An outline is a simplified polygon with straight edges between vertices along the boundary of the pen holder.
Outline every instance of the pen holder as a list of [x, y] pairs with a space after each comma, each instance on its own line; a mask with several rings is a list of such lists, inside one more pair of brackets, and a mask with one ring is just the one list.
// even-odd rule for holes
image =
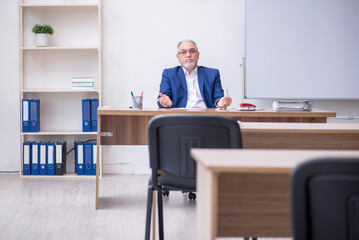
[[133, 96], [132, 99], [132, 109], [143, 109], [143, 97], [141, 96]]

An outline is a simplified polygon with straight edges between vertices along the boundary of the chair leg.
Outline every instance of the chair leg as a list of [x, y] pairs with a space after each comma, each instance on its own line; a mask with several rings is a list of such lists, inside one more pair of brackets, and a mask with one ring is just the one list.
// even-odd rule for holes
[[[151, 220], [152, 204], [153, 190], [152, 186], [148, 186], [147, 206], [146, 221], [145, 239], [146, 240], [150, 240], [151, 224]], [[154, 222], [153, 224], [155, 224]]]
[[164, 239], [164, 235], [163, 222], [163, 206], [162, 195], [162, 191], [160, 190], [157, 191], [158, 203], [158, 213], [159, 229], [159, 239], [162, 240]]

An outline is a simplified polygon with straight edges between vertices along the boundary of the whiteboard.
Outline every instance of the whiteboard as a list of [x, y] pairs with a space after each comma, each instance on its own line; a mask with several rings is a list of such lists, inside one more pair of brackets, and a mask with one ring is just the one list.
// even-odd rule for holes
[[246, 5], [246, 52], [244, 92], [245, 98], [318, 99], [359, 99], [359, 0], [247, 0]]

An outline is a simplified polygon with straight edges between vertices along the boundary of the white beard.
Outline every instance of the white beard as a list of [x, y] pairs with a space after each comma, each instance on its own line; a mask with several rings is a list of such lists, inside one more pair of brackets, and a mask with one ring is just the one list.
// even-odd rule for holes
[[195, 63], [193, 62], [187, 62], [189, 63], [184, 63], [184, 68], [188, 70], [189, 68], [189, 70], [193, 70], [195, 67]]

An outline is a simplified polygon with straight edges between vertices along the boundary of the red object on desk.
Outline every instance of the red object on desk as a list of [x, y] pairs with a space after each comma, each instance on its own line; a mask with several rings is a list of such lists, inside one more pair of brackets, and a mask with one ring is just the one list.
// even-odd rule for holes
[[256, 108], [256, 106], [252, 104], [248, 103], [240, 103], [240, 107], [252, 107]]

